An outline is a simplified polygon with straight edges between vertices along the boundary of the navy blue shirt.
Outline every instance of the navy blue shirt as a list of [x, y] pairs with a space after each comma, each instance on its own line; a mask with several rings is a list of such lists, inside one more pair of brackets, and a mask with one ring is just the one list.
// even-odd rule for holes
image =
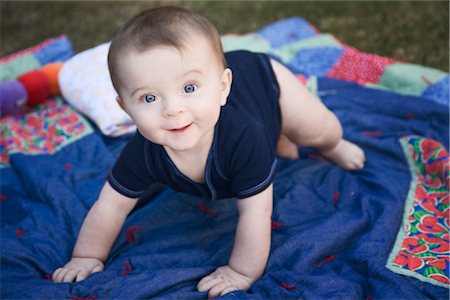
[[277, 166], [276, 148], [281, 128], [281, 115], [279, 105], [279, 87], [268, 56], [264, 54], [241, 51], [234, 51], [225, 54], [227, 63], [233, 74], [233, 80], [230, 93], [226, 105], [221, 108], [221, 112], [218, 122], [215, 127], [213, 143], [208, 155], [205, 171], [205, 183], [194, 182], [179, 171], [162, 146], [148, 141], [137, 131], [135, 135], [124, 148], [108, 177], [108, 181], [115, 190], [126, 196], [135, 198], [140, 196], [143, 192], [155, 183], [162, 183], [177, 191], [192, 194], [212, 200], [232, 197], [245, 198], [256, 194], [262, 191], [272, 183]]

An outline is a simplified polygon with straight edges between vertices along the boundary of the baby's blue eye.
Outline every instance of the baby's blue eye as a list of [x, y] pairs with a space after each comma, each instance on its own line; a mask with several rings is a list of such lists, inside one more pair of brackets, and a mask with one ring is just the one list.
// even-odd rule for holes
[[196, 89], [197, 87], [193, 84], [189, 84], [184, 87], [184, 91], [187, 93], [193, 93]]
[[156, 96], [151, 94], [148, 94], [144, 96], [144, 101], [148, 103], [154, 102], [156, 100]]

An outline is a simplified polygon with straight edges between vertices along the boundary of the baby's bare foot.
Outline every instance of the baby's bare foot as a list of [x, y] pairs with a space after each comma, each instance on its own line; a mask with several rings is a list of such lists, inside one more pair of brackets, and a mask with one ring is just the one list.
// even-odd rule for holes
[[333, 149], [320, 153], [328, 159], [333, 162], [345, 169], [350, 170], [355, 170], [360, 169], [364, 167], [365, 159], [365, 155], [362, 149], [358, 146], [346, 140], [341, 140]]

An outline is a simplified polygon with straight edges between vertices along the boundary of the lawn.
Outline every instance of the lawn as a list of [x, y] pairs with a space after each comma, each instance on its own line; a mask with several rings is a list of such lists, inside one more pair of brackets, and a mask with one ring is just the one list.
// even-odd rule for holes
[[215, 24], [221, 33], [244, 33], [254, 31], [271, 22], [291, 16], [300, 16], [315, 25], [320, 31], [332, 33], [345, 43], [364, 51], [391, 57], [401, 60], [449, 71], [449, 1], [227, 1], [130, 1], [126, 2], [116, 1], [5, 1], [0, 1], [1, 15], [0, 55], [2, 56], [37, 43], [47, 38], [65, 33], [70, 37], [77, 52], [110, 40], [119, 27], [129, 18], [143, 9], [166, 4], [183, 6], [204, 14]]

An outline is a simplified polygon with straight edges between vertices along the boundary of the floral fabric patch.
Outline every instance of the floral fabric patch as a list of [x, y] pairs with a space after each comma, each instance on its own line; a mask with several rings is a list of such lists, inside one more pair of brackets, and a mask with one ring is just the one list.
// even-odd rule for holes
[[345, 46], [343, 54], [330, 71], [326, 75], [327, 77], [351, 81], [364, 85], [370, 83], [375, 84], [378, 82], [387, 66], [396, 62], [393, 59], [373, 54], [365, 53], [353, 48]]
[[396, 273], [417, 278], [422, 281], [449, 288], [450, 281], [449, 276], [450, 265], [449, 252], [450, 239], [449, 230], [449, 214], [450, 210], [449, 199], [449, 185], [450, 177], [449, 164], [450, 160], [448, 151], [438, 142], [431, 139], [415, 136], [406, 136], [400, 140], [402, 146], [410, 167], [412, 178], [410, 189], [405, 206], [404, 218], [393, 249], [388, 260], [386, 267]]
[[88, 121], [78, 113], [71, 107], [64, 104], [59, 100], [50, 100], [41, 105], [31, 112], [16, 116], [9, 116], [5, 117], [0, 120], [0, 167], [4, 167], [9, 165], [9, 155], [17, 153], [21, 153], [29, 155], [48, 154], [52, 154], [69, 144], [93, 132], [92, 128]]

